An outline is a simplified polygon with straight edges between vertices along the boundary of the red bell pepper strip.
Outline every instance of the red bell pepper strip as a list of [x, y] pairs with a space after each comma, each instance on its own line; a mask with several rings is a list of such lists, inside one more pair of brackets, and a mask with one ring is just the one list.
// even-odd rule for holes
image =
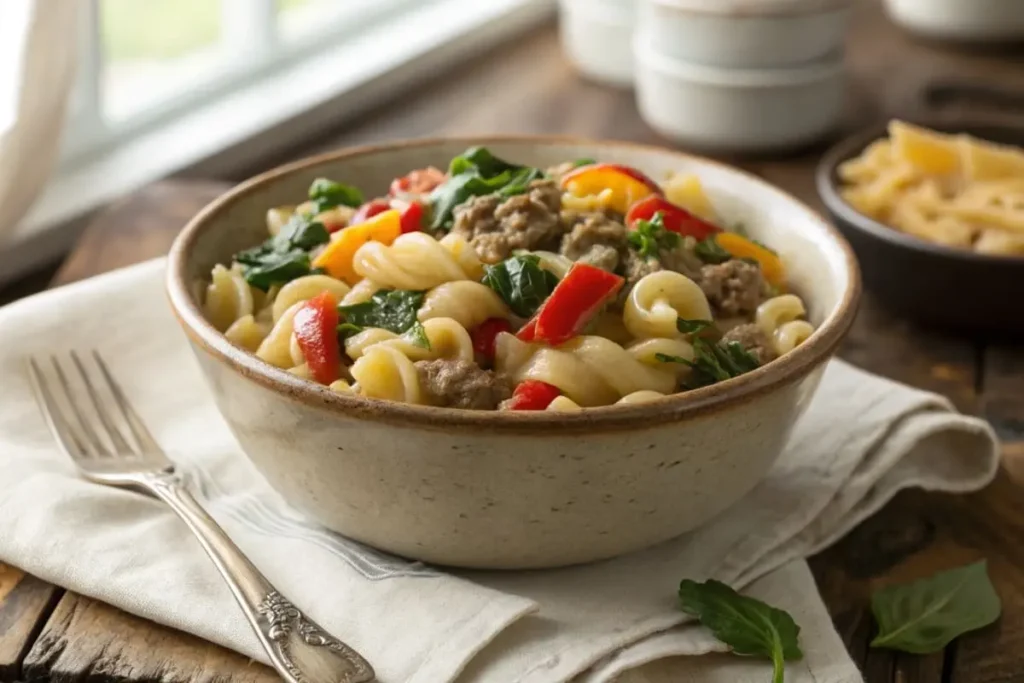
[[576, 262], [554, 289], [537, 314], [534, 335], [535, 339], [553, 345], [562, 344], [581, 332], [606, 302], [615, 296], [624, 283], [624, 278], [586, 263]]
[[659, 211], [666, 229], [684, 236], [691, 236], [698, 240], [702, 240], [722, 231], [718, 227], [700, 218], [683, 208], [676, 205], [661, 197], [652, 195], [634, 203], [626, 214], [626, 224], [631, 228], [640, 220], [651, 221]]
[[503, 406], [508, 410], [519, 410], [536, 411], [545, 410], [554, 399], [558, 397], [561, 393], [557, 387], [539, 380], [526, 380], [516, 386], [510, 401]]
[[530, 342], [534, 341], [536, 337], [537, 316], [536, 315], [528, 321], [515, 335], [520, 341]]
[[420, 232], [423, 228], [424, 210], [423, 205], [415, 201], [410, 203], [401, 214], [400, 220], [401, 230], [402, 233]]
[[508, 320], [501, 318], [489, 318], [472, 330], [471, 335], [474, 351], [478, 354], [489, 360], [493, 360], [495, 356], [495, 344], [497, 335], [502, 332], [510, 332], [512, 328]]
[[317, 382], [327, 385], [339, 378], [341, 365], [339, 344], [336, 330], [339, 323], [339, 317], [337, 309], [338, 302], [332, 293], [325, 291], [305, 303], [294, 315], [294, 334], [312, 375]]
[[391, 208], [389, 202], [383, 199], [374, 199], [360, 206], [350, 221], [348, 225], [354, 225], [366, 222], [369, 219]]

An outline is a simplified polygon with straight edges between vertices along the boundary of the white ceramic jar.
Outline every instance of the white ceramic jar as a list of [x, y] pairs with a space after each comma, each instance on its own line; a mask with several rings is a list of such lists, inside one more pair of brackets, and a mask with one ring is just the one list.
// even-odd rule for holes
[[636, 0], [560, 0], [560, 31], [563, 48], [568, 58], [584, 76], [605, 84], [621, 87], [629, 87], [633, 82], [632, 36], [635, 24], [635, 12]]
[[635, 50], [637, 101], [641, 115], [648, 124], [662, 135], [682, 145], [725, 152], [752, 152], [775, 151], [811, 143], [829, 133], [841, 121], [845, 92], [845, 74], [841, 54], [801, 66], [766, 69], [738, 69], [692, 64], [658, 54], [642, 42], [638, 34]]
[[949, 40], [975, 42], [997, 42], [1024, 40], [1024, 0], [886, 0], [887, 11], [893, 21], [907, 29], [931, 37]]
[[842, 50], [853, 0], [641, 0], [639, 4], [637, 34], [646, 48], [655, 53], [687, 62], [721, 67], [762, 68], [803, 64], [825, 58]]

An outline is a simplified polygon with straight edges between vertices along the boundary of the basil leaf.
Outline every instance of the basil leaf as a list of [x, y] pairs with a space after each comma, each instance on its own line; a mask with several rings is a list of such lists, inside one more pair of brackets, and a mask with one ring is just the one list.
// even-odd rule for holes
[[364, 328], [349, 322], [343, 322], [336, 327], [339, 341], [343, 342], [350, 337], [351, 337], [364, 331]]
[[984, 560], [967, 566], [939, 573], [927, 578], [906, 584], [889, 586], [878, 591], [871, 598], [872, 611], [879, 626], [879, 633], [870, 643], [871, 647], [887, 648], [918, 654], [926, 654], [939, 651], [959, 635], [992, 624], [1001, 614], [1001, 604], [987, 573], [987, 564]]
[[504, 160], [494, 156], [486, 147], [476, 146], [468, 149], [460, 156], [453, 158], [449, 166], [449, 172], [453, 175], [475, 168], [484, 177], [491, 177], [507, 171], [516, 171], [525, 167]]
[[578, 168], [583, 166], [592, 165], [597, 163], [596, 159], [588, 158], [580, 158], [572, 162], [573, 168]]
[[759, 367], [757, 359], [752, 355], [738, 342], [720, 342], [712, 344], [698, 337], [693, 339], [694, 359], [685, 363], [693, 369], [685, 387], [691, 389], [710, 385], [736, 377]]
[[514, 173], [508, 183], [498, 190], [498, 195], [505, 198], [521, 194], [525, 194], [529, 189], [530, 184], [535, 181], [545, 177], [544, 172], [536, 168], [524, 168]]
[[691, 334], [699, 332], [710, 327], [713, 323], [709, 320], [687, 320], [680, 317], [677, 320], [677, 328], [680, 333], [685, 334]]
[[455, 207], [476, 196], [482, 196], [495, 193], [506, 198], [527, 192], [531, 182], [546, 177], [541, 169], [514, 164], [497, 157], [484, 147], [471, 147], [459, 156], [453, 158], [449, 165], [449, 178], [432, 191], [430, 199], [432, 211], [431, 228], [436, 231], [451, 226]]
[[659, 211], [649, 220], [638, 220], [627, 234], [627, 240], [630, 246], [644, 258], [657, 257], [661, 250], [671, 250], [681, 245], [682, 239], [680, 235], [665, 228], [663, 214]]
[[765, 657], [773, 662], [773, 683], [783, 683], [785, 660], [800, 659], [803, 655], [799, 646], [799, 627], [788, 613], [756, 599], [741, 595], [725, 584], [714, 580], [699, 583], [689, 580], [683, 580], [678, 590], [682, 610], [694, 616], [720, 640], [731, 647], [733, 652], [740, 655]]
[[243, 276], [250, 285], [266, 292], [273, 284], [282, 284], [311, 273], [309, 250], [328, 241], [330, 237], [324, 225], [303, 215], [296, 213], [290, 218], [277, 235], [269, 238], [260, 245], [238, 252], [233, 259], [243, 265]]
[[496, 292], [516, 315], [523, 318], [530, 318], [550, 295], [554, 288], [558, 283], [558, 278], [550, 272], [541, 268], [539, 256], [531, 254], [524, 254], [511, 257], [493, 266], [485, 266], [483, 283]]
[[417, 320], [403, 335], [414, 345], [430, 351], [431, 345], [423, 324]]
[[696, 255], [703, 261], [710, 264], [719, 264], [729, 260], [732, 258], [731, 254], [721, 247], [713, 237], [709, 237], [704, 240], [698, 242], [694, 250]]
[[369, 327], [386, 329], [397, 334], [403, 334], [417, 323], [417, 313], [424, 299], [425, 293], [421, 291], [391, 290], [384, 289], [377, 292], [368, 301], [352, 305], [338, 307], [340, 313], [344, 315], [346, 323], [365, 328]]
[[317, 178], [311, 185], [308, 192], [309, 199], [314, 202], [315, 208], [313, 212], [314, 215], [339, 205], [343, 205], [355, 208], [363, 204], [364, 200], [362, 192], [355, 187], [335, 182], [325, 178]]
[[690, 361], [679, 356], [661, 353], [656, 353], [654, 358], [660, 362], [669, 363], [678, 363], [687, 365], [691, 365]]

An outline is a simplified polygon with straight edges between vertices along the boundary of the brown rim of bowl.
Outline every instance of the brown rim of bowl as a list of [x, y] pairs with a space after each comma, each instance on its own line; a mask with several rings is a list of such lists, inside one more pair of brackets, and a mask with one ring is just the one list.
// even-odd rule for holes
[[[866, 128], [839, 141], [825, 153], [819, 163], [815, 174], [817, 190], [826, 207], [844, 221], [873, 236], [897, 246], [922, 252], [941, 258], [950, 258], [972, 262], [980, 266], [984, 265], [1014, 263], [1024, 268], [1024, 256], [981, 253], [931, 242], [908, 234], [859, 212], [845, 201], [839, 193], [838, 167], [843, 163], [859, 155], [870, 143], [887, 136], [888, 122]], [[1019, 130], [1010, 126], [979, 122], [956, 123], [955, 128], [980, 139], [985, 138], [970, 132], [987, 129]], [[947, 133], [953, 124], [917, 124]], [[1024, 130], [1018, 133], [1024, 139]]]
[[725, 18], [744, 19], [750, 18], [757, 19], [771, 19], [793, 17], [816, 14], [825, 14], [853, 8], [855, 0], [819, 0], [815, 2], [807, 1], [802, 3], [798, 1], [792, 2], [795, 6], [767, 12], [757, 8], [752, 3], [747, 3], [742, 7], [729, 10], [716, 9], [707, 5], [697, 6], [691, 6], [689, 2], [674, 0], [654, 0], [653, 4], [672, 10], [693, 14], [720, 16]]
[[[806, 375], [831, 356], [855, 318], [862, 284], [856, 258], [847, 242], [824, 217], [792, 196], [760, 178], [720, 162], [651, 145], [553, 136], [510, 135], [506, 136], [462, 136], [412, 140], [350, 148], [310, 157], [269, 170], [229, 190], [201, 210], [185, 227], [173, 243], [168, 258], [167, 289], [172, 309], [190, 339], [213, 357], [254, 382], [293, 400], [348, 416], [394, 424], [439, 429], [474, 427], [486, 431], [522, 433], [617, 431], [704, 415], [745, 402]], [[208, 221], [230, 203], [289, 173], [334, 161], [368, 155], [398, 148], [426, 147], [455, 142], [466, 144], [535, 143], [630, 148], [661, 153], [720, 167], [781, 194], [818, 219], [829, 236], [844, 253], [849, 276], [842, 301], [805, 343], [785, 356], [740, 377], [710, 386], [672, 395], [646, 404], [589, 408], [580, 413], [476, 411], [416, 405], [340, 394], [269, 364], [250, 353], [233, 345], [205, 319], [192, 297], [185, 276], [185, 258]]]

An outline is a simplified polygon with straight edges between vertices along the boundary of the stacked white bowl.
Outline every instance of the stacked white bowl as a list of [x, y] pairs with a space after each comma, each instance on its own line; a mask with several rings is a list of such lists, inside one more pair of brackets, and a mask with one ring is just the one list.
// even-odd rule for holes
[[589, 78], [598, 82], [619, 87], [629, 87], [633, 82], [632, 36], [635, 22], [637, 0], [560, 0], [560, 32], [564, 51], [580, 73]]
[[841, 120], [845, 91], [843, 45], [853, 0], [638, 0], [637, 22], [634, 33], [633, 65], [637, 100], [641, 116], [659, 133], [681, 144], [720, 151], [752, 152], [773, 151], [806, 145], [828, 134]]

